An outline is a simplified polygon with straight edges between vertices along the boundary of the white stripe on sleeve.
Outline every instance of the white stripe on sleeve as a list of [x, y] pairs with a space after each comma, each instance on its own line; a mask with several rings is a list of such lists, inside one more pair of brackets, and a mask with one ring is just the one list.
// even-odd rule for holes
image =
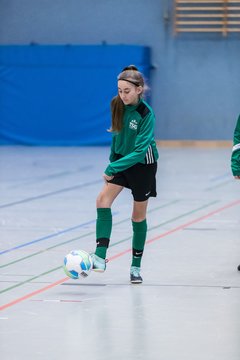
[[233, 152], [240, 149], [240, 143], [235, 145], [234, 145], [232, 149], [232, 153]]

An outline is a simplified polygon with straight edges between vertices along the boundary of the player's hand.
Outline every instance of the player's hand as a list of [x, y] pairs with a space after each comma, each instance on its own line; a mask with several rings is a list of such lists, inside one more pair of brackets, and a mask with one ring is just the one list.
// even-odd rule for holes
[[114, 178], [114, 176], [109, 176], [105, 174], [103, 174], [104, 181], [106, 182], [106, 183]]
[[236, 175], [238, 176], [234, 176], [235, 179], [240, 179], [240, 175]]

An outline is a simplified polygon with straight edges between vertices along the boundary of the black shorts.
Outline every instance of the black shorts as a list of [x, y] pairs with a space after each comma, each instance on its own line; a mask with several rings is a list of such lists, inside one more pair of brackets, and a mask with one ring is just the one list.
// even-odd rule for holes
[[150, 197], [157, 197], [156, 186], [156, 182], [157, 162], [156, 162], [152, 164], [146, 164], [138, 163], [131, 167], [125, 170], [114, 175], [114, 178], [107, 182], [114, 184], [122, 186], [131, 189], [134, 200], [139, 202], [147, 200]]

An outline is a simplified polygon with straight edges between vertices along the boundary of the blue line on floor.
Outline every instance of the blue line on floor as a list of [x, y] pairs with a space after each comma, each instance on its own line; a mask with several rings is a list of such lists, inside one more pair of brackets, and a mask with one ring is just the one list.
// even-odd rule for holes
[[210, 182], [218, 181], [223, 179], [226, 178], [231, 177], [231, 173], [229, 172], [226, 173], [215, 177], [214, 177], [210, 179]]
[[102, 183], [103, 182], [102, 178], [101, 180], [97, 180], [92, 182], [83, 183], [78, 185], [66, 188], [65, 188], [51, 192], [42, 194], [37, 196], [35, 196], [17, 201], [11, 203], [7, 203], [2, 205], [0, 205], [0, 209], [28, 202], [43, 198], [54, 195], [59, 194], [65, 192], [71, 191], [79, 188], [91, 185], [94, 185], [98, 183]]
[[54, 179], [65, 176], [68, 176], [79, 172], [86, 171], [93, 168], [93, 166], [87, 165], [89, 166], [84, 166], [77, 169], [73, 171], [64, 171], [47, 175], [48, 176], [41, 176], [30, 178], [29, 178], [25, 180], [24, 179], [17, 183], [9, 186], [8, 189], [16, 188], [18, 187], [27, 186], [31, 184], [35, 184]]
[[[82, 224], [71, 227], [49, 235], [36, 239], [26, 243], [21, 244], [17, 246], [4, 250], [0, 252], [0, 255], [2, 255], [18, 249], [34, 244], [42, 241], [47, 240], [53, 237], [61, 235], [70, 231], [74, 230], [78, 228], [81, 228], [90, 224], [95, 223], [96, 219], [94, 219]], [[114, 217], [117, 213], [118, 212], [113, 212], [112, 214]]]

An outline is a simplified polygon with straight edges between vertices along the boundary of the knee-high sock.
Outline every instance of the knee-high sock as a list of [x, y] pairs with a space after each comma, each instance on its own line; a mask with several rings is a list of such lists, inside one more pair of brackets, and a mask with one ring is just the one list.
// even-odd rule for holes
[[141, 266], [141, 262], [144, 249], [145, 242], [147, 233], [147, 224], [146, 219], [140, 222], [136, 222], [132, 221], [133, 232], [132, 247], [132, 266], [140, 267]]
[[96, 232], [96, 241], [97, 245], [95, 253], [98, 256], [105, 259], [106, 258], [107, 248], [108, 248], [111, 234], [112, 226], [112, 217], [111, 208], [98, 208], [97, 211]]

